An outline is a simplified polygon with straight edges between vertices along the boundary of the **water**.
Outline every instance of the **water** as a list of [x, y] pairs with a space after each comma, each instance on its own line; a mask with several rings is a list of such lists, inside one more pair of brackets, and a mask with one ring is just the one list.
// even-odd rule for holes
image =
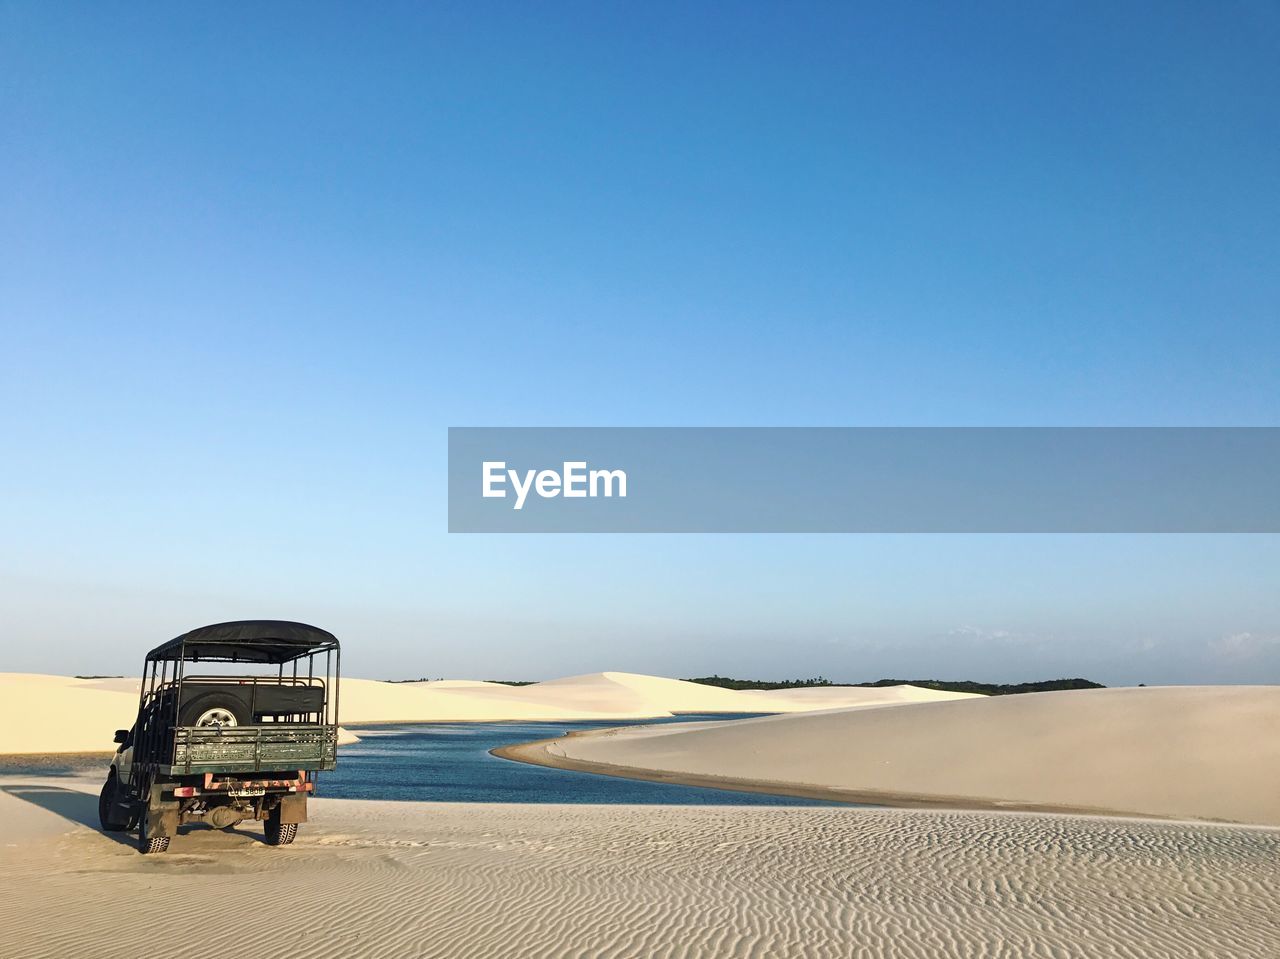
[[[361, 737], [361, 743], [340, 747], [337, 770], [321, 774], [318, 791], [323, 797], [392, 800], [462, 802], [716, 805], [838, 805], [824, 801], [642, 781], [544, 767], [493, 757], [489, 749], [555, 737], [574, 731], [631, 725], [748, 718], [755, 714], [729, 716], [712, 714], [631, 721], [456, 723], [426, 723], [347, 727]], [[0, 773], [28, 775], [76, 775], [105, 776], [110, 758], [102, 755], [65, 756], [0, 758]]]
[[[363, 741], [340, 749], [338, 770], [323, 774], [317, 789], [325, 797], [452, 802], [730, 805], [836, 805], [815, 800], [642, 781], [536, 766], [495, 757], [488, 752], [496, 747], [555, 737], [568, 732], [636, 724], [617, 720], [581, 722], [436, 723], [350, 727]], [[672, 718], [637, 721], [644, 724], [728, 719], [723, 715], [686, 715]]]

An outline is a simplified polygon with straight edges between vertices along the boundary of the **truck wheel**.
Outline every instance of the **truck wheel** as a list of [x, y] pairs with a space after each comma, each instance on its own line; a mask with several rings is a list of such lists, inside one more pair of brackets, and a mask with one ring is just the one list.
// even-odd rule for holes
[[214, 693], [198, 697], [192, 701], [183, 705], [179, 719], [179, 726], [212, 726], [233, 727], [247, 724], [250, 720], [246, 704], [234, 695]]
[[275, 846], [281, 846], [291, 844], [295, 839], [298, 827], [296, 823], [283, 824], [280, 820], [280, 810], [277, 806], [269, 815], [264, 824], [265, 839], [267, 844]]
[[169, 837], [156, 837], [150, 836], [147, 824], [147, 817], [144, 811], [139, 829], [139, 849], [142, 854], [159, 854], [168, 851]]
[[167, 851], [169, 844], [169, 837], [158, 837], [140, 842], [140, 850], [142, 854], [159, 854]]
[[120, 818], [118, 806], [118, 793], [119, 789], [117, 777], [113, 771], [109, 775], [100, 793], [98, 807], [101, 828], [107, 832], [118, 832], [126, 830], [129, 824], [128, 817]]

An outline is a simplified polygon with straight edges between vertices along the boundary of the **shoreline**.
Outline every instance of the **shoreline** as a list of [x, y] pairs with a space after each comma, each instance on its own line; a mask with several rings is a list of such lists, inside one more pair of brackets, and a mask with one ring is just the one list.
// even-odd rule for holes
[[548, 749], [552, 744], [568, 738], [598, 736], [609, 730], [573, 731], [564, 736], [494, 748], [489, 754], [501, 759], [551, 768], [658, 783], [831, 801], [857, 807], [946, 811], [1000, 812], [1051, 815], [1062, 815], [1274, 830], [1280, 827], [1216, 819], [1174, 818], [1132, 811], [1092, 807], [989, 799], [981, 797], [934, 795], [802, 785], [775, 781], [703, 774], [680, 773], [596, 762], [559, 755]]
[[922, 703], [890, 709], [832, 710], [723, 723], [624, 727], [613, 732], [590, 730], [499, 752], [501, 758], [618, 777], [909, 808], [1004, 810], [1280, 827], [1280, 740], [1260, 734], [1280, 723], [1280, 688], [1263, 686], [1222, 688], [1209, 686], [1065, 691], [954, 702]]
[[786, 715], [773, 710], [740, 710], [730, 711], [697, 709], [699, 710], [672, 711], [650, 714], [621, 714], [617, 715], [583, 714], [571, 714], [555, 717], [488, 719], [467, 718], [455, 719], [441, 718], [393, 720], [365, 720], [343, 721], [343, 728], [380, 727], [400, 725], [469, 724], [513, 724], [605, 722], [633, 723], [674, 718], [682, 716], [712, 716], [728, 718]]
[[[339, 725], [342, 730], [358, 733], [359, 729], [411, 725], [478, 725], [599, 722], [636, 723], [687, 716], [713, 716], [727, 718], [784, 715], [776, 712], [764, 710], [726, 711], [704, 710], [690, 710], [640, 716], [568, 716], [552, 718], [520, 719], [478, 719], [474, 718], [414, 720], [380, 720], [344, 722]], [[74, 750], [62, 751], [44, 750], [24, 752], [0, 751], [0, 772], [4, 765], [18, 765], [22, 760], [35, 761], [44, 758], [64, 760], [109, 757], [115, 754], [115, 748], [99, 750]], [[339, 742], [339, 747], [355, 744]]]

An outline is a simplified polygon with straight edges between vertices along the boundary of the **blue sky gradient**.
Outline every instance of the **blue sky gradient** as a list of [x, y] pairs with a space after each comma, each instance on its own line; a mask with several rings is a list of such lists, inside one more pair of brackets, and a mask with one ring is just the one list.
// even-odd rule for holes
[[1280, 545], [1275, 537], [451, 537], [445, 533], [445, 429], [451, 425], [1280, 425], [1280, 13], [1272, 3], [1219, 4], [897, 5], [873, 12], [842, 4], [711, 5], [279, 4], [264, 10], [101, 4], [0, 4], [0, 182], [5, 192], [0, 264], [0, 515], [4, 669], [122, 673], [154, 642], [204, 622], [263, 615], [318, 621], [343, 635], [355, 675], [535, 678], [610, 668], [674, 674], [824, 675], [843, 680], [929, 675], [1006, 680], [1085, 674], [1106, 682], [1280, 681]]

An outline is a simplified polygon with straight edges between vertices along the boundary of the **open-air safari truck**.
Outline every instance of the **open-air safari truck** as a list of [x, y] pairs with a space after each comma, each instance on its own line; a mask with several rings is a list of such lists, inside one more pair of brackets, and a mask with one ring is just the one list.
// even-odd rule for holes
[[[251, 819], [264, 821], [266, 843], [288, 845], [307, 816], [307, 796], [315, 791], [318, 772], [336, 768], [340, 645], [330, 632], [300, 623], [262, 620], [215, 624], [190, 631], [153, 649], [146, 658], [137, 717], [132, 729], [115, 731], [116, 752], [98, 804], [102, 828], [110, 832], [137, 829], [142, 853], [163, 853], [180, 825], [199, 821], [220, 829]], [[219, 674], [198, 674], [198, 664], [207, 664]]]

